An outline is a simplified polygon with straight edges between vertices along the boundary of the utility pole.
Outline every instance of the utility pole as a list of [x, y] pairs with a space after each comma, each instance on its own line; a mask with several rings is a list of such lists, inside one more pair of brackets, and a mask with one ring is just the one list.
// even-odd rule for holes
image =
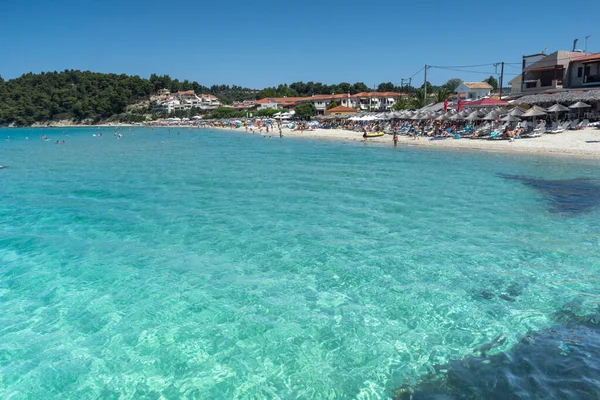
[[427, 104], [427, 72], [428, 66], [429, 65], [425, 64], [424, 69], [424, 108]]
[[412, 79], [413, 78], [401, 78], [401, 84], [402, 90], [406, 93], [408, 93], [408, 89], [411, 87]]
[[504, 66], [504, 62], [501, 62], [501, 70], [499, 86], [499, 100], [501, 100], [502, 94], [503, 80]]

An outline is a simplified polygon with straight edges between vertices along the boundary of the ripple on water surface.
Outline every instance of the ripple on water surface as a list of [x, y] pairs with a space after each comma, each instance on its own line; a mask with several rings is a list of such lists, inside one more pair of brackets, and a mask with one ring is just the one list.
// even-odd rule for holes
[[[2, 164], [10, 165], [0, 175], [0, 397], [59, 398], [135, 397], [140, 398], [378, 398], [391, 396], [393, 389], [436, 372], [438, 366], [470, 361], [475, 349], [484, 349], [487, 357], [506, 357], [519, 350], [524, 334], [554, 329], [560, 311], [574, 303], [580, 315], [588, 314], [599, 304], [599, 210], [594, 199], [600, 172], [586, 162], [423, 150], [282, 139], [206, 130], [122, 129], [123, 140], [110, 135], [93, 137], [94, 129], [50, 130], [50, 143], [39, 140], [42, 130], [10, 130], [11, 141], [0, 143]], [[519, 368], [505, 373], [526, 379]], [[546, 379], [534, 372], [527, 379]]]

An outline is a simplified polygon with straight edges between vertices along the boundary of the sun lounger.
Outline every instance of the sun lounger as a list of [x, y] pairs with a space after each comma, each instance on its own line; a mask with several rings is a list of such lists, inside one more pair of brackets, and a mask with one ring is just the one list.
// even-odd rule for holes
[[583, 129], [587, 127], [590, 123], [590, 122], [587, 118], [577, 125], [577, 129]]
[[531, 132], [521, 134], [520, 137], [523, 138], [530, 138], [541, 137], [543, 134], [543, 132], [539, 132], [529, 131]]
[[578, 129], [577, 126], [578, 126], [580, 122], [577, 118], [577, 120], [571, 122], [571, 124], [568, 129], [574, 130]]
[[553, 122], [552, 125], [546, 128], [546, 132], [550, 133], [551, 132], [558, 129], [559, 128], [559, 124], [558, 126], [557, 122]]
[[557, 128], [550, 131], [546, 131], [546, 133], [549, 133], [554, 134], [563, 132], [567, 130], [571, 124], [571, 122], [569, 121], [565, 121], [567, 122], [564, 122], [559, 126]]
[[533, 133], [543, 133], [545, 130], [545, 126], [546, 126], [545, 122], [541, 122], [533, 131]]

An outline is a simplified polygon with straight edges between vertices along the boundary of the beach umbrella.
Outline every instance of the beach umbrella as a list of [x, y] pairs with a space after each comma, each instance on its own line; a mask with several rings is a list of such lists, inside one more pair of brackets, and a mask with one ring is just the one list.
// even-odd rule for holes
[[500, 119], [502, 120], [500, 121], [509, 122], [517, 122], [521, 121], [521, 119], [515, 116], [509, 114]]
[[524, 118], [527, 117], [532, 117], [532, 120], [534, 120], [536, 116], [542, 116], [547, 114], [547, 112], [542, 108], [538, 106], [534, 106], [528, 110], [523, 114], [520, 116]]
[[570, 109], [576, 109], [587, 108], [591, 107], [591, 105], [584, 103], [580, 101], [577, 102], [569, 106]]
[[445, 121], [450, 119], [450, 117], [448, 115], [444, 114], [441, 115], [435, 118], [436, 121]]
[[557, 103], [558, 104], [556, 104], [552, 106], [547, 109], [548, 112], [562, 112], [571, 110], [569, 108]]
[[542, 108], [537, 106], [534, 106], [528, 110], [523, 114], [520, 116], [525, 117], [533, 117], [545, 115], [547, 114], [546, 110]]
[[570, 109], [558, 103], [557, 103], [546, 110], [549, 112], [555, 112], [555, 121], [558, 122], [558, 113], [561, 112], [570, 111]]
[[509, 114], [513, 116], [519, 117], [519, 116], [523, 115], [525, 111], [519, 107], [517, 107], [512, 110], [511, 110]]
[[471, 113], [466, 110], [464, 110], [458, 113], [461, 117], [468, 117], [470, 114]]
[[473, 121], [481, 119], [481, 117], [477, 111], [474, 111], [470, 113], [465, 119], [469, 121]]
[[578, 118], [580, 118], [581, 114], [581, 109], [584, 108], [588, 108], [592, 106], [590, 105], [579, 101], [569, 106], [570, 109], [578, 109]]
[[493, 111], [491, 111], [482, 118], [484, 120], [489, 121], [493, 121], [497, 119], [498, 119], [498, 114], [497, 114]]
[[465, 118], [465, 117], [459, 114], [454, 114], [456, 115], [452, 115], [449, 119], [453, 121], [464, 120]]

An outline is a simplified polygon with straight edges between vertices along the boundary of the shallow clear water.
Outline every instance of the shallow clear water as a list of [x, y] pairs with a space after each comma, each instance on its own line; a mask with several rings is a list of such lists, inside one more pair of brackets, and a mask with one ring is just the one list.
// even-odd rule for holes
[[[106, 398], [120, 395], [126, 398], [362, 398], [386, 398], [392, 388], [432, 372], [435, 365], [461, 359], [500, 334], [508, 339], [491, 353], [511, 350], [526, 331], [546, 329], [554, 323], [553, 316], [565, 303], [576, 302], [583, 314], [600, 303], [600, 209], [594, 186], [583, 188], [569, 197], [570, 207], [556, 207], [557, 196], [507, 175], [566, 182], [574, 178], [590, 178], [590, 186], [600, 181], [597, 162], [497, 154], [382, 147], [351, 143], [271, 138], [228, 131], [173, 129], [123, 129], [121, 141], [106, 128], [103, 137], [92, 136], [98, 129], [0, 129], [0, 192], [0, 398]], [[588, 206], [578, 210], [580, 199]], [[41, 141], [43, 132], [52, 140]]]

